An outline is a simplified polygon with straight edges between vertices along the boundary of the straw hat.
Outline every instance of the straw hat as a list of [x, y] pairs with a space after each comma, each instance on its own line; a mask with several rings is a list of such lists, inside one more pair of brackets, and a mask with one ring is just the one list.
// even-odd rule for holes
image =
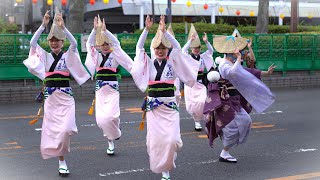
[[213, 39], [213, 43], [215, 50], [216, 50], [220, 53], [234, 53], [235, 49], [237, 49], [238, 48], [240, 50], [244, 49], [247, 45], [248, 42], [247, 39], [241, 37], [227, 36], [218, 36]]
[[54, 37], [58, 39], [59, 40], [65, 40], [66, 38], [66, 36], [61, 28], [62, 27], [59, 27], [57, 18], [56, 18], [58, 14], [61, 14], [58, 8], [56, 6], [55, 13], [55, 14], [52, 26], [51, 27], [50, 31], [47, 37], [47, 40], [49, 40], [53, 38]]
[[153, 39], [151, 46], [152, 48], [156, 48], [162, 44], [166, 47], [169, 48], [171, 47], [171, 44], [168, 39], [166, 39], [163, 33], [160, 28], [160, 24], [157, 30], [157, 32], [154, 38]]
[[188, 40], [190, 40], [192, 35], [195, 34], [196, 38], [195, 40], [191, 41], [190, 48], [200, 47], [201, 45], [199, 37], [197, 32], [193, 24], [191, 22], [190, 32], [189, 30]]
[[168, 33], [170, 33], [174, 38], [175, 36], [175, 35], [173, 31], [171, 23], [170, 23], [167, 29]]
[[98, 17], [98, 25], [96, 31], [96, 45], [100, 46], [104, 44], [105, 43], [106, 43], [110, 44], [111, 42], [111, 41], [102, 31], [103, 23], [100, 18], [99, 14]]
[[235, 28], [232, 34], [232, 36], [237, 37], [241, 37], [241, 35], [239, 31], [237, 31], [239, 30]]

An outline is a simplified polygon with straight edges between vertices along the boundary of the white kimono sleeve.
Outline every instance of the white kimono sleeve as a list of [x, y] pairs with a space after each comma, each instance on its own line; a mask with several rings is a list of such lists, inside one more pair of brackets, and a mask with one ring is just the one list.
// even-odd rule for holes
[[133, 78], [135, 83], [139, 89], [143, 92], [145, 92], [147, 88], [149, 79], [149, 69], [150, 69], [149, 65], [150, 57], [145, 53], [144, 44], [148, 34], [148, 31], [145, 29], [142, 34], [141, 34], [136, 47], [136, 55], [134, 59], [133, 65], [131, 71], [132, 78]]
[[75, 39], [69, 31], [65, 28], [63, 31], [66, 35], [66, 36], [69, 40], [71, 44], [67, 52], [66, 53], [66, 65], [72, 76], [76, 81], [79, 85], [81, 85], [89, 79], [90, 77], [89, 73], [87, 72], [82, 63], [80, 57], [79, 53], [77, 49], [77, 43]]
[[197, 79], [198, 69], [200, 65], [200, 61], [196, 61], [188, 54], [182, 53], [180, 45], [178, 42], [170, 33], [166, 32], [164, 34], [167, 39], [169, 40], [173, 47], [169, 57], [169, 61], [172, 61], [173, 68], [175, 73], [179, 79], [187, 85], [187, 86], [192, 87], [195, 83]]
[[98, 61], [99, 53], [94, 46], [95, 38], [96, 35], [94, 34], [96, 33], [94, 29], [93, 29], [90, 34], [88, 39], [86, 43], [87, 54], [86, 58], [85, 65], [90, 73], [91, 75], [91, 79], [95, 78], [94, 77], [94, 75]]
[[[152, 60], [156, 59], [154, 48], [153, 49], [151, 45], [150, 47], [150, 51], [151, 59]], [[152, 45], [154, 41], [154, 37], [151, 42]]]
[[191, 41], [193, 40], [189, 39], [182, 49], [182, 52], [186, 54], [188, 54], [188, 50], [191, 44]]
[[115, 46], [112, 53], [113, 53], [113, 56], [120, 65], [124, 68], [130, 73], [132, 69], [133, 64], [133, 60], [127, 55], [120, 46]]
[[120, 43], [118, 39], [109, 31], [107, 29], [106, 34], [106, 36], [110, 39], [111, 39], [113, 46], [113, 52], [112, 50], [113, 56], [119, 64], [129, 72], [131, 72], [133, 61], [123, 50], [120, 45]]
[[211, 68], [211, 67], [216, 68], [216, 66], [213, 60], [213, 49], [210, 43], [208, 42], [206, 43], [208, 50], [201, 54], [201, 57], [204, 61], [205, 66], [208, 72]]
[[181, 52], [181, 49], [173, 49], [171, 52], [169, 59], [169, 61], [172, 61], [173, 68], [175, 73], [180, 80], [188, 86], [191, 87], [196, 83], [198, 71], [199, 65], [200, 67], [200, 62], [198, 61], [196, 61], [189, 55]]
[[35, 33], [30, 42], [30, 48], [29, 55], [27, 59], [23, 61], [23, 64], [27, 67], [29, 72], [36, 76], [40, 79], [43, 80], [45, 77], [45, 63], [47, 55], [47, 52], [40, 47], [37, 43], [38, 40], [45, 27], [42, 26], [41, 25]]

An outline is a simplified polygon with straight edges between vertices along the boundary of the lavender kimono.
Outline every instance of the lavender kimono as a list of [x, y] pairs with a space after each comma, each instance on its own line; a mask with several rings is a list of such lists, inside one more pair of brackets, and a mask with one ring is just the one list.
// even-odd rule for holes
[[[179, 114], [176, 102], [176, 98], [174, 95], [171, 97], [147, 97], [146, 115], [147, 123], [147, 139], [146, 143], [149, 156], [150, 168], [153, 172], [158, 173], [170, 170], [175, 167], [176, 152], [182, 147], [182, 142], [180, 134], [179, 118]], [[155, 81], [157, 71], [154, 64], [155, 59], [150, 59], [143, 48], [148, 32], [144, 30], [139, 39], [136, 50], [136, 55], [131, 73], [134, 80], [139, 89], [143, 92], [147, 91], [148, 85], [160, 83], [174, 84], [175, 79], [178, 78], [187, 85], [192, 87], [195, 83], [199, 65], [199, 63], [192, 60], [189, 56], [182, 53], [179, 43], [167, 32], [164, 33], [165, 37], [170, 41], [173, 46], [173, 48], [168, 59], [167, 60], [160, 78], [160, 81]]]
[[[238, 144], [244, 143], [248, 136], [251, 126], [251, 119], [248, 114], [251, 110], [251, 106], [259, 113], [263, 111], [274, 103], [275, 98], [267, 86], [258, 79], [260, 79], [261, 71], [254, 69], [244, 68], [237, 62], [233, 64], [225, 59], [220, 62], [219, 70], [222, 77], [219, 81], [219, 83], [209, 83], [208, 88], [208, 95], [204, 109], [204, 114], [210, 114], [209, 119], [206, 124], [208, 137], [209, 137], [209, 145], [213, 146], [213, 140], [220, 135], [222, 136], [223, 143], [225, 147], [231, 147]], [[234, 95], [229, 94], [233, 92], [239, 92]]]
[[[70, 135], [77, 133], [77, 129], [75, 115], [75, 104], [71, 87], [45, 87], [44, 90], [45, 99], [44, 108], [44, 115], [42, 127], [41, 142], [40, 146], [42, 157], [46, 159], [53, 157], [62, 156], [69, 152], [70, 152]], [[30, 44], [31, 46], [28, 59], [23, 62], [30, 72], [42, 80], [46, 81], [51, 77], [58, 76], [69, 77], [70, 73], [79, 85], [81, 85], [90, 78], [90, 76], [85, 69], [81, 62], [77, 47], [77, 43], [75, 39], [72, 35], [66, 28], [63, 30], [71, 44], [67, 52], [62, 54], [53, 72], [48, 72], [55, 59], [51, 53], [48, 53], [37, 44], [37, 41], [45, 27], [41, 26], [36, 32], [32, 38]]]
[[[198, 79], [198, 80], [192, 88], [187, 86], [184, 86], [184, 90], [186, 107], [187, 112], [193, 117], [194, 121], [197, 121], [204, 120], [203, 109], [204, 105], [207, 95], [207, 90], [205, 86], [203, 85], [202, 78]], [[206, 43], [208, 50], [196, 57], [193, 54], [192, 57], [193, 61], [198, 61], [196, 60], [197, 58], [200, 63], [200, 67], [199, 65], [198, 74], [199, 72], [198, 77], [202, 77], [203, 73], [204, 73], [205, 69], [205, 67], [208, 72], [212, 67], [216, 67], [213, 61], [212, 54], [213, 56], [213, 49], [210, 43], [208, 42]], [[188, 54], [188, 50], [191, 43], [190, 39], [183, 48], [182, 51], [187, 54]], [[202, 75], [200, 76], [199, 76], [201, 73]]]
[[[112, 140], [119, 138], [121, 136], [121, 132], [119, 127], [120, 121], [120, 113], [119, 98], [120, 98], [118, 82], [115, 75], [113, 80], [103, 79], [96, 79], [95, 98], [95, 107], [96, 119], [98, 127], [102, 130], [104, 135], [107, 139]], [[107, 31], [106, 36], [112, 40], [112, 52], [107, 55], [103, 55], [98, 52], [94, 46], [95, 38], [95, 30], [93, 29], [90, 35], [86, 44], [87, 50], [88, 51], [86, 60], [85, 64], [90, 72], [93, 79], [95, 72], [99, 72], [108, 71], [114, 75], [117, 73], [116, 70], [119, 65], [123, 66], [130, 73], [132, 66], [132, 60], [121, 48], [120, 43], [117, 39], [111, 32]], [[103, 56], [107, 60], [103, 61]], [[110, 74], [102, 74], [103, 76]]]

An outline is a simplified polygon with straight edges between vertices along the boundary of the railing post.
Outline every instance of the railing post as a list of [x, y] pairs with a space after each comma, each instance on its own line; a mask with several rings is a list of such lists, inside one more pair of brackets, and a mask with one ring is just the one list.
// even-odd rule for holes
[[315, 42], [316, 42], [317, 35], [313, 34], [315, 35], [312, 35], [313, 39], [312, 37], [312, 61], [311, 65], [312, 64], [310, 72], [310, 75], [313, 75], [314, 74], [315, 66], [316, 52], [317, 50]]
[[35, 83], [35, 86], [38, 87], [39, 85], [39, 79], [37, 78], [34, 79]]
[[[257, 63], [259, 58], [259, 54], [258, 50], [259, 49], [258, 42], [258, 34], [254, 34], [254, 36], [253, 41], [254, 41], [253, 45], [253, 49], [254, 51], [253, 52], [255, 53], [256, 63]], [[257, 51], [258, 53], [258, 54], [256, 53]]]
[[16, 41], [17, 37], [16, 36], [18, 35], [13, 35], [14, 37], [14, 53], [13, 51], [14, 55], [14, 64], [16, 64], [17, 58], [16, 60], [17, 56], [17, 39]]
[[285, 55], [284, 53], [285, 56], [283, 66], [282, 76], [286, 76], [287, 65], [287, 61], [288, 49], [288, 36], [289, 35], [285, 34]]
[[270, 59], [274, 59], [272, 58], [273, 56], [273, 43], [274, 37], [273, 39], [273, 34], [271, 34], [271, 40], [269, 48], [270, 54]]

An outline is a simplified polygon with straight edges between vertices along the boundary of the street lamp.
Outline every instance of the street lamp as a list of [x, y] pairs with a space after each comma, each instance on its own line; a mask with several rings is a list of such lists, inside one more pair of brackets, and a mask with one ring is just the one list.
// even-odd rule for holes
[[215, 0], [213, 0], [211, 4], [210, 5], [212, 6], [211, 17], [211, 24], [215, 24], [216, 22], [216, 8], [219, 4], [220, 3]]
[[6, 19], [8, 23], [9, 21], [9, 14], [7, 12], [5, 15], [5, 19]]
[[283, 0], [279, 0], [278, 9], [278, 25], [283, 25], [283, 17], [280, 16], [282, 16], [284, 7], [286, 6]]
[[136, 3], [135, 4], [139, 6], [140, 6], [139, 21], [139, 29], [143, 29], [144, 27], [144, 10], [146, 2], [146, 0], [138, 0], [134, 2]]
[[16, 0], [16, 3], [14, 3], [14, 7], [16, 11], [17, 14], [22, 14], [22, 25], [21, 23], [22, 31], [23, 35], [25, 32], [25, 9], [26, 1], [24, 0]]

